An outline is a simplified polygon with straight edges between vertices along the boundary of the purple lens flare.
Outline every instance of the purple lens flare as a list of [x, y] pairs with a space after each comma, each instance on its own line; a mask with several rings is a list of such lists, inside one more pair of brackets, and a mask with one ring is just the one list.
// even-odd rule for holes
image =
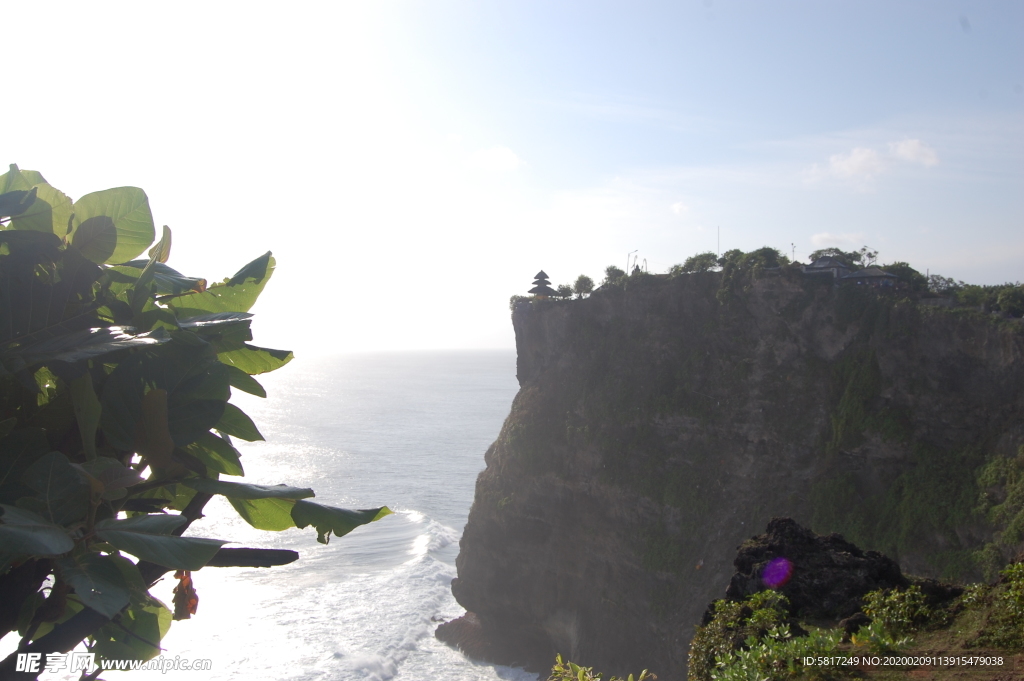
[[763, 569], [761, 578], [763, 583], [770, 588], [775, 589], [780, 588], [790, 581], [793, 574], [794, 568], [793, 563], [784, 557], [778, 557], [771, 560]]

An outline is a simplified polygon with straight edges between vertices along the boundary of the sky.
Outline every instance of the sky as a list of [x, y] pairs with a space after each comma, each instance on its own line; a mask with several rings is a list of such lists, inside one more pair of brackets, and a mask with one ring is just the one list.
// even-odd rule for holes
[[699, 252], [772, 246], [799, 260], [824, 247], [877, 249], [880, 262], [906, 261], [920, 270], [984, 285], [1024, 279], [1024, 8], [1022, 2], [694, 0], [668, 2], [398, 0], [390, 2], [229, 3], [14, 3], [4, 8], [7, 97], [0, 114], [0, 162], [38, 171], [71, 197], [126, 184], [147, 191], [156, 222], [174, 231], [170, 265], [187, 274], [219, 281], [270, 249], [278, 269], [254, 310], [256, 343], [312, 356], [344, 352], [515, 347], [507, 300], [530, 289], [534, 272], [544, 268], [556, 286], [586, 273], [598, 282], [609, 264], [625, 267], [630, 251], [656, 273]]

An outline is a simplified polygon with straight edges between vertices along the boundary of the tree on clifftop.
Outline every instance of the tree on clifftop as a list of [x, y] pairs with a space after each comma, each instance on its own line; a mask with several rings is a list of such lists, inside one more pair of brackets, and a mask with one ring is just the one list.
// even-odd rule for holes
[[594, 283], [592, 279], [586, 275], [582, 274], [576, 279], [572, 289], [578, 300], [592, 293], [594, 287]]
[[809, 257], [811, 262], [823, 257], [831, 257], [843, 263], [852, 269], [869, 267], [875, 264], [878, 253], [865, 246], [856, 251], [846, 252], [838, 248], [833, 247], [817, 250], [811, 253]]
[[681, 264], [674, 265], [669, 272], [670, 276], [675, 276], [685, 273], [699, 273], [712, 271], [720, 268], [719, 258], [714, 252], [706, 252], [689, 257]]
[[605, 270], [605, 278], [601, 285], [615, 285], [620, 283], [626, 276], [626, 272], [614, 265], [609, 265]]
[[907, 262], [897, 262], [891, 264], [882, 266], [882, 270], [891, 274], [895, 275], [913, 291], [927, 291], [929, 279], [913, 268]]

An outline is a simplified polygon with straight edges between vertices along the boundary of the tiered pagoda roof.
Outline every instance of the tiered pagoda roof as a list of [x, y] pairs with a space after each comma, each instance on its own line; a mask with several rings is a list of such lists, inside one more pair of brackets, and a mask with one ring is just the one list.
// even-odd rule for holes
[[535, 275], [533, 284], [534, 286], [527, 292], [536, 296], [553, 297], [558, 295], [556, 291], [550, 287], [550, 282], [547, 274], [542, 270]]

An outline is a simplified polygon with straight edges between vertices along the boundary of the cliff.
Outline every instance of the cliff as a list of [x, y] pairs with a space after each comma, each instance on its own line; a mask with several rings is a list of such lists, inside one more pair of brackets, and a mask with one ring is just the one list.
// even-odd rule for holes
[[[586, 300], [523, 302], [514, 309], [520, 391], [496, 442], [488, 449], [461, 547], [453, 593], [472, 616], [474, 646], [467, 652], [498, 662], [548, 669], [556, 653], [613, 674], [648, 667], [664, 681], [685, 678], [688, 646], [707, 603], [722, 596], [730, 581], [736, 547], [775, 516], [788, 516], [820, 533], [838, 532], [865, 549], [883, 551], [909, 573], [945, 579], [979, 578], [1020, 549], [1021, 535], [1007, 530], [1008, 517], [986, 511], [1006, 499], [1005, 477], [979, 472], [1014, 461], [1024, 436], [1024, 323], [969, 311], [928, 306], [896, 294], [814, 283], [785, 268], [779, 272], [704, 273], [668, 278], [633, 276], [621, 287], [604, 287]], [[438, 636], [458, 643], [458, 622], [439, 631]]]

